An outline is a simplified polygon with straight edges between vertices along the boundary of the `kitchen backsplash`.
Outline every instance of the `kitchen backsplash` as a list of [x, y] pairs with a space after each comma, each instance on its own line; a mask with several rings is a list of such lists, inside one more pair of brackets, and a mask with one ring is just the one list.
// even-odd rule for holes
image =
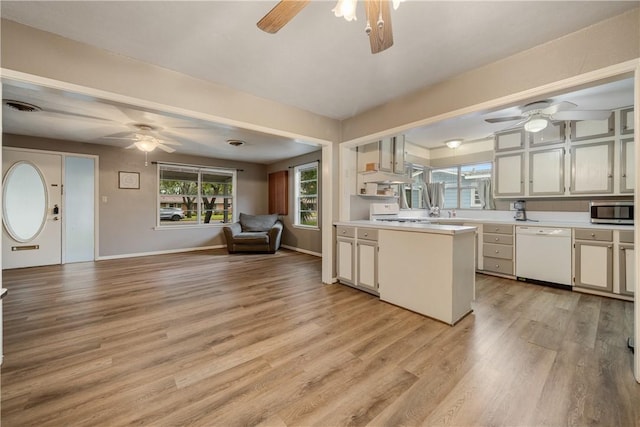
[[[566, 199], [560, 199], [556, 198], [550, 199], [521, 199], [526, 201], [526, 207], [527, 211], [544, 211], [548, 212], [552, 211], [559, 212], [589, 212], [589, 202], [593, 200], [633, 200], [633, 196], [625, 197], [616, 196], [614, 197], [595, 197], [590, 197]], [[495, 199], [496, 210], [509, 210], [510, 204], [513, 203], [514, 199]]]

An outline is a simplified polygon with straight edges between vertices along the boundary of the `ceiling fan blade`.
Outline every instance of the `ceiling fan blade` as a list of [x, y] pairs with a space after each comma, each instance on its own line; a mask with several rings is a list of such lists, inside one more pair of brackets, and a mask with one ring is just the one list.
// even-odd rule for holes
[[81, 113], [68, 112], [60, 110], [46, 108], [41, 111], [44, 113], [48, 113], [49, 115], [58, 116], [68, 119], [75, 118], [79, 118], [107, 122], [113, 122], [113, 120], [107, 118], [90, 115], [81, 114]]
[[603, 120], [608, 119], [612, 112], [607, 110], [587, 110], [577, 111], [561, 111], [551, 116], [552, 120]]
[[275, 34], [300, 12], [308, 3], [311, 0], [282, 0], [271, 9], [257, 24], [258, 28], [268, 33]]
[[[369, 37], [372, 55], [378, 53], [390, 48], [393, 44], [392, 23], [391, 25], [390, 0], [366, 0], [366, 13], [368, 22], [372, 28]], [[379, 27], [378, 22], [382, 19], [383, 23], [382, 28]]]
[[176, 150], [163, 144], [157, 144], [157, 148], [158, 148], [168, 153], [172, 153]]
[[136, 144], [134, 144], [136, 143], [132, 144], [124, 148], [129, 149], [136, 148]]
[[564, 111], [573, 109], [577, 107], [577, 104], [571, 102], [565, 101], [564, 101], [557, 103], [553, 104], [548, 107], [543, 109], [540, 113], [547, 115], [553, 115], [561, 111]]
[[508, 121], [521, 120], [525, 118], [526, 117], [520, 116], [513, 116], [509, 117], [505, 117], [491, 118], [485, 119], [485, 122], [490, 123], [499, 123]]

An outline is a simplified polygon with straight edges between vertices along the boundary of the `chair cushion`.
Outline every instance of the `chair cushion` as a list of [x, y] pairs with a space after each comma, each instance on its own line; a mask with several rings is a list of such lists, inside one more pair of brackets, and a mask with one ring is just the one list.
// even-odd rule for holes
[[269, 243], [269, 237], [267, 232], [242, 232], [234, 236], [234, 244], [251, 245], [260, 245]]
[[239, 220], [243, 232], [262, 232], [269, 231], [274, 225], [278, 219], [278, 214], [266, 215], [252, 215], [240, 213]]

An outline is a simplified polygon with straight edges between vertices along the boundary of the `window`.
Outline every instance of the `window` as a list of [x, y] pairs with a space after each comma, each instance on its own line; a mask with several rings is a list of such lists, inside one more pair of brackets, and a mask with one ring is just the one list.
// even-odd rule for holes
[[482, 208], [483, 204], [480, 198], [479, 186], [485, 181], [491, 179], [492, 169], [492, 163], [481, 163], [479, 164], [462, 165], [439, 169], [433, 169], [431, 172], [431, 182], [443, 182], [445, 186], [444, 193], [444, 204], [443, 209], [453, 209], [457, 208], [468, 209], [475, 209]]
[[402, 185], [406, 199], [407, 207], [413, 209], [421, 209], [425, 208], [422, 186], [423, 188], [423, 183], [428, 180], [425, 178], [426, 172], [425, 166], [408, 164], [407, 168], [407, 172], [411, 174], [410, 177], [413, 183]]
[[234, 221], [235, 189], [236, 171], [234, 170], [163, 164], [158, 164], [158, 173], [159, 193], [158, 200], [158, 220], [160, 226], [213, 224], [230, 223]]
[[306, 227], [318, 228], [318, 163], [314, 162], [294, 167], [295, 179], [295, 183], [294, 188], [295, 194], [294, 215], [295, 213], [294, 225]]

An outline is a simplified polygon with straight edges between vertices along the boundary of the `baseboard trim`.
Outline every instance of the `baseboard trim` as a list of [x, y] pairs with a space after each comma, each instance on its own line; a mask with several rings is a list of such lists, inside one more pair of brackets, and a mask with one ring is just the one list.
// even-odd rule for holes
[[299, 248], [294, 247], [287, 245], [281, 244], [281, 247], [298, 252], [299, 252], [307, 254], [318, 257], [322, 257], [322, 254], [320, 253], [315, 252]]
[[128, 258], [157, 255], [177, 253], [215, 249], [226, 248], [226, 245], [216, 245], [214, 246], [198, 247], [167, 250], [137, 253], [122, 254], [105, 256], [100, 256], [96, 258], [96, 261]]

